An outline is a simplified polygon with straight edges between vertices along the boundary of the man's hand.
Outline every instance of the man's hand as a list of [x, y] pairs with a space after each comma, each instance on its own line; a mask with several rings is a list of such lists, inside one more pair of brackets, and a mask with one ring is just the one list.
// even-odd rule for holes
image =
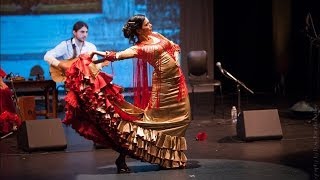
[[106, 61], [108, 60], [105, 61], [101, 63], [102, 67], [107, 66], [109, 65], [110, 61]]
[[96, 77], [100, 71], [100, 70], [97, 66], [97, 64], [92, 63], [91, 62], [88, 66], [90, 70], [91, 76]]
[[97, 53], [94, 51], [90, 51], [92, 52], [88, 52], [88, 54], [92, 60], [93, 56]]
[[69, 68], [68, 64], [65, 62], [60, 62], [58, 65], [59, 68], [64, 72]]

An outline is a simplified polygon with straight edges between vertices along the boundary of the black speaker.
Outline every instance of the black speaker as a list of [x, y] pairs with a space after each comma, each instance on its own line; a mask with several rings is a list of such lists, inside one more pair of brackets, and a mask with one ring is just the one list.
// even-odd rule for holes
[[22, 125], [19, 128], [17, 132], [17, 137], [18, 147], [23, 150], [29, 152], [37, 150], [62, 150], [67, 147], [67, 143], [62, 125], [61, 119], [42, 119], [44, 120], [23, 121]]
[[244, 111], [239, 115], [236, 127], [237, 135], [239, 138], [245, 141], [263, 140], [272, 139], [280, 139], [283, 137], [282, 130], [278, 113], [278, 109], [270, 109], [268, 110], [256, 110]]

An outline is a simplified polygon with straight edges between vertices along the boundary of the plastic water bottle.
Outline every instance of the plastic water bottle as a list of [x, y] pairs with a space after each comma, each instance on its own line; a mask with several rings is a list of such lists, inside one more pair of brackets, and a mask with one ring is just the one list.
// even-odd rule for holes
[[231, 111], [231, 117], [232, 123], [237, 123], [237, 110], [235, 106], [232, 106]]

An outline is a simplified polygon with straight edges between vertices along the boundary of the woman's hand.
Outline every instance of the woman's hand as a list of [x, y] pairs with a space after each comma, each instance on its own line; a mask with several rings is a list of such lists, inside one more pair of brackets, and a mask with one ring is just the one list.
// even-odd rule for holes
[[3, 80], [1, 76], [0, 79], [0, 89], [4, 89], [8, 88], [8, 87]]
[[5, 89], [9, 87], [4, 83], [0, 83], [0, 89]]
[[112, 62], [116, 60], [116, 52], [112, 51], [106, 51], [105, 54], [105, 58], [107, 61], [111, 61]]

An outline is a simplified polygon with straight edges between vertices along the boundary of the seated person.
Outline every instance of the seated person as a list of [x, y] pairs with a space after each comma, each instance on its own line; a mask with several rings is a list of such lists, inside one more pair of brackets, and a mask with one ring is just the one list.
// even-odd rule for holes
[[6, 74], [0, 67], [0, 134], [4, 135], [16, 130], [21, 125], [21, 121], [18, 115], [17, 116], [15, 105], [13, 101], [12, 96], [13, 95], [11, 91], [8, 87], [3, 80], [3, 79], [6, 75]]

